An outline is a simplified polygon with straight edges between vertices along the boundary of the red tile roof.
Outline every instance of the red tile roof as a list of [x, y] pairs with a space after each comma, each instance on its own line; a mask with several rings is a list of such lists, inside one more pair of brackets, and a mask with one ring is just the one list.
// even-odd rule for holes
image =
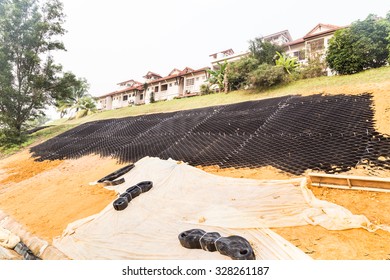
[[[325, 24], [319, 23], [312, 29], [303, 37], [295, 40], [291, 42], [285, 44], [285, 46], [291, 46], [303, 43], [307, 40], [312, 38], [319, 37], [323, 36], [327, 34], [332, 33], [340, 29], [344, 28], [345, 27], [335, 26], [337, 25]], [[323, 31], [316, 33], [312, 34], [315, 30], [322, 27], [326, 27], [327, 29]]]
[[304, 43], [305, 40], [302, 38], [286, 43], [285, 46], [290, 46], [299, 44]]
[[[316, 26], [302, 38], [305, 39], [305, 40], [310, 38], [324, 35], [330, 33], [332, 33], [338, 30], [339, 29], [344, 28], [342, 27], [328, 24], [324, 24], [320, 23]], [[327, 27], [327, 29], [323, 31], [316, 33], [312, 34], [317, 28], [321, 28], [323, 27]]]
[[147, 79], [149, 78], [147, 77], [157, 77], [161, 78], [162, 76], [156, 73], [150, 71], [143, 77]]
[[[209, 67], [205, 67], [195, 70], [191, 68], [187, 67], [183, 69], [183, 70], [176, 74], [165, 76], [167, 77], [161, 77], [161, 76], [150, 71], [143, 77], [146, 77], [151, 75], [160, 76], [161, 78], [149, 81], [148, 84], [152, 85], [153, 84], [163, 81], [167, 81], [167, 80], [185, 76], [188, 74], [193, 74], [205, 71], [207, 71], [207, 69], [211, 69]], [[135, 82], [138, 83], [132, 86], [133, 87], [128, 87], [120, 90], [109, 93], [98, 97], [99, 98], [108, 97], [106, 96], [114, 95], [129, 91], [136, 89], [141, 90], [143, 90], [143, 84], [139, 82]], [[174, 72], [172, 70], [170, 74]], [[173, 70], [178, 70], [179, 69], [175, 69]]]
[[210, 69], [209, 67], [205, 67], [195, 70], [191, 68], [187, 67], [185, 68], [177, 74], [169, 75], [165, 77], [163, 77], [159, 79], [154, 80], [147, 82], [150, 84], [159, 83], [157, 82], [165, 81], [170, 79], [174, 79], [175, 78], [184, 76], [191, 73], [198, 73], [204, 71], [208, 70], [206, 69]]
[[98, 97], [99, 98], [101, 98], [109, 96], [123, 93], [129, 91], [135, 90], [135, 89], [139, 90], [143, 90], [143, 85], [139, 83], [140, 84], [136, 84], [130, 87], [126, 87], [126, 88], [109, 93]]

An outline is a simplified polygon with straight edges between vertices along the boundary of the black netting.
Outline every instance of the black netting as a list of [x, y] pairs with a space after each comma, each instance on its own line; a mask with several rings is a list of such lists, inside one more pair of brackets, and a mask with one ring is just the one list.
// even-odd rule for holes
[[194, 165], [218, 165], [222, 167], [258, 167], [270, 165], [293, 174], [302, 174], [306, 169], [321, 170], [331, 173], [346, 171], [359, 164], [365, 164], [370, 167], [390, 169], [390, 137], [375, 132], [373, 119], [372, 98], [370, 94], [363, 94], [358, 96], [339, 95], [331, 96], [317, 95], [305, 97], [291, 96], [183, 111], [97, 121], [83, 124], [31, 149], [37, 160], [76, 158], [93, 153], [117, 158], [122, 162], [134, 162], [145, 156], [153, 156], [165, 159], [171, 158], [184, 161]]

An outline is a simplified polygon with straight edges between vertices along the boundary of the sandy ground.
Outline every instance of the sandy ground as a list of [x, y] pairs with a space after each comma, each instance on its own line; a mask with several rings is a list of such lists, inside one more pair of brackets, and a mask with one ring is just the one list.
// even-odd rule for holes
[[[90, 183], [124, 166], [118, 164], [115, 160], [94, 155], [72, 160], [45, 162], [33, 162], [27, 150], [0, 161], [0, 209], [8, 213], [27, 228], [32, 233], [50, 242], [54, 237], [59, 236], [69, 223], [99, 212], [116, 198], [116, 194], [97, 185], [91, 187]], [[303, 226], [272, 229], [315, 259], [374, 259], [379, 260], [390, 259], [390, 233], [379, 230], [373, 233], [358, 229], [339, 231], [329, 231], [317, 226]], [[313, 192], [318, 198], [327, 200], [346, 207], [355, 214], [365, 214], [373, 223], [390, 225], [390, 193], [329, 189], [312, 187]], [[286, 179], [294, 177], [272, 167], [267, 167], [255, 169], [220, 169], [215, 166], [201, 168], [207, 172], [219, 175], [242, 178], [271, 179]]]
[[[116, 197], [115, 193], [99, 186], [90, 186], [89, 183], [95, 181], [120, 168], [122, 165], [117, 165], [115, 160], [109, 159], [103, 159], [98, 156], [90, 156], [75, 160], [44, 162], [34, 162], [29, 153], [25, 151], [0, 162], [0, 169], [3, 173], [0, 177], [0, 209], [11, 215], [18, 221], [27, 227], [30, 232], [51, 242], [53, 237], [60, 235], [68, 223], [100, 212], [105, 206], [113, 201]], [[6, 177], [9, 172], [10, 176]]]

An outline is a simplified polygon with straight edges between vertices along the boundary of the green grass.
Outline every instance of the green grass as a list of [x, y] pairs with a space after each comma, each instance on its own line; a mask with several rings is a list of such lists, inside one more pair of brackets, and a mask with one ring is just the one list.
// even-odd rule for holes
[[11, 145], [7, 147], [0, 147], [0, 158], [2, 158], [13, 154], [25, 148], [38, 144], [58, 135], [78, 125], [61, 124], [63, 125], [61, 125], [51, 126], [47, 128], [43, 129], [32, 134], [27, 136], [27, 141], [20, 145]]
[[266, 91], [258, 91], [254, 90], [246, 91], [235, 91], [227, 94], [221, 93], [179, 99], [175, 99], [171, 101], [164, 101], [146, 105], [129, 107], [99, 112], [79, 119], [68, 120], [64, 119], [57, 120], [48, 124], [53, 126], [39, 131], [31, 135], [26, 143], [20, 146], [16, 146], [1, 150], [0, 147], [0, 154], [11, 154], [25, 147], [42, 142], [78, 125], [86, 122], [106, 119], [117, 118], [147, 114], [184, 110], [249, 101], [288, 95], [307, 95], [321, 93], [332, 93], [336, 94], [340, 93], [351, 94], [380, 91], [390, 91], [390, 67], [383, 67], [381, 68], [368, 70], [354, 75], [323, 77], [295, 81], [288, 84], [275, 87]]

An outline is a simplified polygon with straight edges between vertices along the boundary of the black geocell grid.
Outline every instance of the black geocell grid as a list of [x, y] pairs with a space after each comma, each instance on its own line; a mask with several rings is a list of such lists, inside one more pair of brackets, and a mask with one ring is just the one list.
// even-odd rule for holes
[[158, 157], [164, 159], [170, 158], [187, 162], [192, 165], [218, 165], [222, 167], [260, 167], [270, 165], [290, 173], [298, 175], [304, 173], [307, 169], [320, 170], [330, 173], [346, 171], [359, 164], [364, 164], [370, 168], [390, 169], [390, 137], [376, 132], [374, 128], [371, 94], [362, 94], [357, 96], [340, 95], [290, 96], [219, 106], [169, 113], [163, 113], [91, 122], [81, 125], [31, 149], [33, 156], [40, 160], [49, 160], [79, 157], [90, 154], [115, 157], [121, 162], [134, 162], [146, 156]]

